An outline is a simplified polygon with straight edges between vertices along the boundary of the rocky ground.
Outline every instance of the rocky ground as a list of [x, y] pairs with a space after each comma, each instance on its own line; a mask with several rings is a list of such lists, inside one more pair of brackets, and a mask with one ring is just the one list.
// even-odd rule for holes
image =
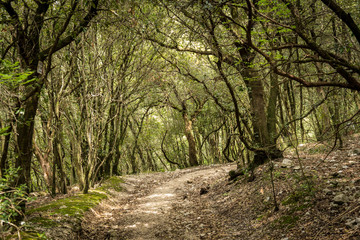
[[[228, 172], [237, 168], [235, 164], [204, 166], [168, 172], [123, 176], [122, 191], [111, 191], [107, 200], [103, 200], [99, 205], [86, 212], [77, 233], [71, 236], [78, 239], [192, 239], [252, 239], [277, 239], [281, 240], [312, 239], [336, 240], [343, 239], [360, 240], [360, 152], [359, 135], [345, 140], [344, 148], [335, 150], [328, 154], [332, 146], [321, 144], [308, 144], [299, 146], [299, 155], [293, 150], [287, 150], [284, 158], [257, 168], [254, 174], [256, 178], [251, 182], [248, 172], [233, 181], [228, 181]], [[47, 231], [59, 231], [55, 228]]]

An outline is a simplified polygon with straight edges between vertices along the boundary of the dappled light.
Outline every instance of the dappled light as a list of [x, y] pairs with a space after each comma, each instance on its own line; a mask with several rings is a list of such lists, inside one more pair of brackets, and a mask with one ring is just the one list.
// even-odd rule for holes
[[360, 240], [360, 21], [360, 1], [348, 0], [123, 0], [21, 0], [0, 0], [0, 239], [105, 239], [258, 240], [268, 239], [285, 240]]

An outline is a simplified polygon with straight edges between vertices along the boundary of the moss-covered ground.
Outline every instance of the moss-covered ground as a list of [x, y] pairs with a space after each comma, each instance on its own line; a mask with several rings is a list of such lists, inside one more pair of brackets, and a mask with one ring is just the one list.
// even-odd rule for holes
[[[122, 191], [120, 184], [124, 182], [120, 177], [111, 177], [102, 183], [102, 185], [94, 190], [90, 190], [88, 194], [79, 193], [75, 195], [55, 200], [35, 208], [27, 209], [26, 216], [27, 214], [27, 220], [24, 227], [25, 230], [21, 232], [21, 239], [47, 239], [46, 235], [42, 232], [46, 232], [49, 229], [59, 227], [74, 220], [81, 222], [85, 212], [99, 204], [102, 200], [107, 199], [111, 191]], [[8, 239], [18, 238], [17, 234], [8, 237]]]
[[98, 191], [91, 191], [87, 194], [79, 194], [66, 198], [60, 199], [43, 206], [36, 208], [28, 210], [29, 215], [36, 212], [39, 213], [46, 213], [46, 215], [54, 215], [58, 214], [68, 216], [81, 216], [86, 211], [100, 203], [102, 200], [107, 198], [107, 196], [104, 192]]

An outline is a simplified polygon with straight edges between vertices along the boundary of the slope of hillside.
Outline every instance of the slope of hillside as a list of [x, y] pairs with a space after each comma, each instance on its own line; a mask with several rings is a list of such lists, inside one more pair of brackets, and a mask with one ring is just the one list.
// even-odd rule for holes
[[[86, 213], [80, 222], [75, 220], [77, 227], [71, 226], [71, 217], [65, 224], [52, 225], [48, 228], [41, 228], [50, 239], [60, 239], [64, 232], [69, 233], [67, 238], [82, 239], [243, 239], [280, 239], [284, 240], [307, 239], [360, 239], [360, 154], [359, 137], [355, 136], [346, 140], [344, 149], [333, 151], [328, 155], [330, 147], [320, 144], [299, 145], [300, 156], [289, 150], [285, 153], [285, 157], [256, 169], [254, 181], [249, 181], [249, 173], [239, 177], [234, 181], [229, 181], [228, 171], [236, 169], [236, 164], [204, 166], [161, 173], [154, 173], [125, 176], [106, 192], [109, 197]], [[29, 220], [41, 213], [34, 211], [28, 216]], [[272, 165], [274, 170], [270, 171]]]

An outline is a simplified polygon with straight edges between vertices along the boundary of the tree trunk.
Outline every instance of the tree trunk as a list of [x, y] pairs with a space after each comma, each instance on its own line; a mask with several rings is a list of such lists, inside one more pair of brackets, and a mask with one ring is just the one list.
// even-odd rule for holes
[[[60, 157], [59, 148], [58, 136], [57, 132], [53, 143], [54, 164], [55, 162], [56, 164], [58, 169], [59, 175], [59, 179], [60, 189], [63, 194], [67, 194], [66, 180], [66, 176], [63, 169], [61, 155]], [[56, 130], [59, 131], [59, 129]]]
[[242, 75], [248, 88], [248, 92], [250, 103], [250, 107], [252, 116], [253, 136], [253, 147], [260, 150], [254, 150], [254, 157], [253, 161], [250, 165], [250, 168], [254, 168], [265, 163], [269, 159], [268, 152], [265, 148], [269, 145], [270, 140], [267, 127], [267, 118], [265, 109], [264, 92], [263, 84], [257, 75], [254, 69], [247, 67], [243, 70]]
[[10, 126], [5, 133], [7, 134], [5, 137], [3, 148], [0, 161], [0, 176], [3, 177], [5, 172], [8, 168], [8, 166], [9, 166], [7, 161], [8, 151], [11, 136], [12, 128], [11, 126]]
[[119, 171], [120, 155], [121, 155], [120, 153], [119, 146], [116, 146], [115, 154], [114, 158], [114, 162], [112, 168], [112, 175], [118, 176], [119, 174], [120, 176]]
[[73, 166], [76, 173], [77, 181], [79, 185], [80, 190], [83, 190], [85, 185], [85, 180], [84, 171], [82, 165], [82, 153], [81, 146], [80, 142], [76, 141], [78, 140], [74, 138], [73, 141], [73, 148], [72, 146], [73, 152], [73, 162], [72, 162], [74, 166]]
[[39, 148], [35, 143], [34, 145], [36, 158], [37, 158], [39, 162], [43, 172], [43, 176], [45, 180], [47, 186], [50, 190], [50, 188], [52, 184], [53, 175], [51, 170], [50, 161], [49, 163], [48, 153], [45, 153], [45, 155], [42, 154], [40, 149]]
[[216, 164], [220, 163], [220, 161], [221, 155], [218, 147], [218, 143], [215, 133], [213, 137], [209, 137], [208, 141], [209, 141], [211, 155], [213, 158], [213, 163]]
[[282, 152], [278, 149], [277, 144], [277, 135], [276, 122], [277, 124], [276, 116], [277, 102], [279, 94], [278, 81], [278, 76], [274, 73], [270, 73], [270, 91], [267, 110], [267, 127], [269, 139], [269, 147], [268, 145], [270, 157], [272, 159], [279, 158], [283, 157], [283, 156]]
[[33, 143], [34, 121], [38, 105], [39, 99], [40, 94], [42, 85], [41, 84], [32, 92], [32, 96], [28, 98], [24, 104], [23, 111], [19, 112], [18, 120], [16, 124], [16, 128], [18, 136], [16, 141], [17, 145], [16, 152], [17, 156], [15, 164], [16, 168], [20, 167], [19, 177], [18, 181], [15, 185], [27, 184], [28, 188], [28, 193], [31, 189], [31, 173], [30, 175], [31, 167], [31, 163], [33, 152]]
[[193, 132], [193, 127], [192, 125], [193, 123], [191, 119], [190, 120], [185, 112], [183, 115], [183, 117], [185, 125], [185, 133], [188, 143], [189, 162], [191, 166], [198, 166], [199, 164], [197, 158], [197, 152], [195, 139], [192, 130]]

